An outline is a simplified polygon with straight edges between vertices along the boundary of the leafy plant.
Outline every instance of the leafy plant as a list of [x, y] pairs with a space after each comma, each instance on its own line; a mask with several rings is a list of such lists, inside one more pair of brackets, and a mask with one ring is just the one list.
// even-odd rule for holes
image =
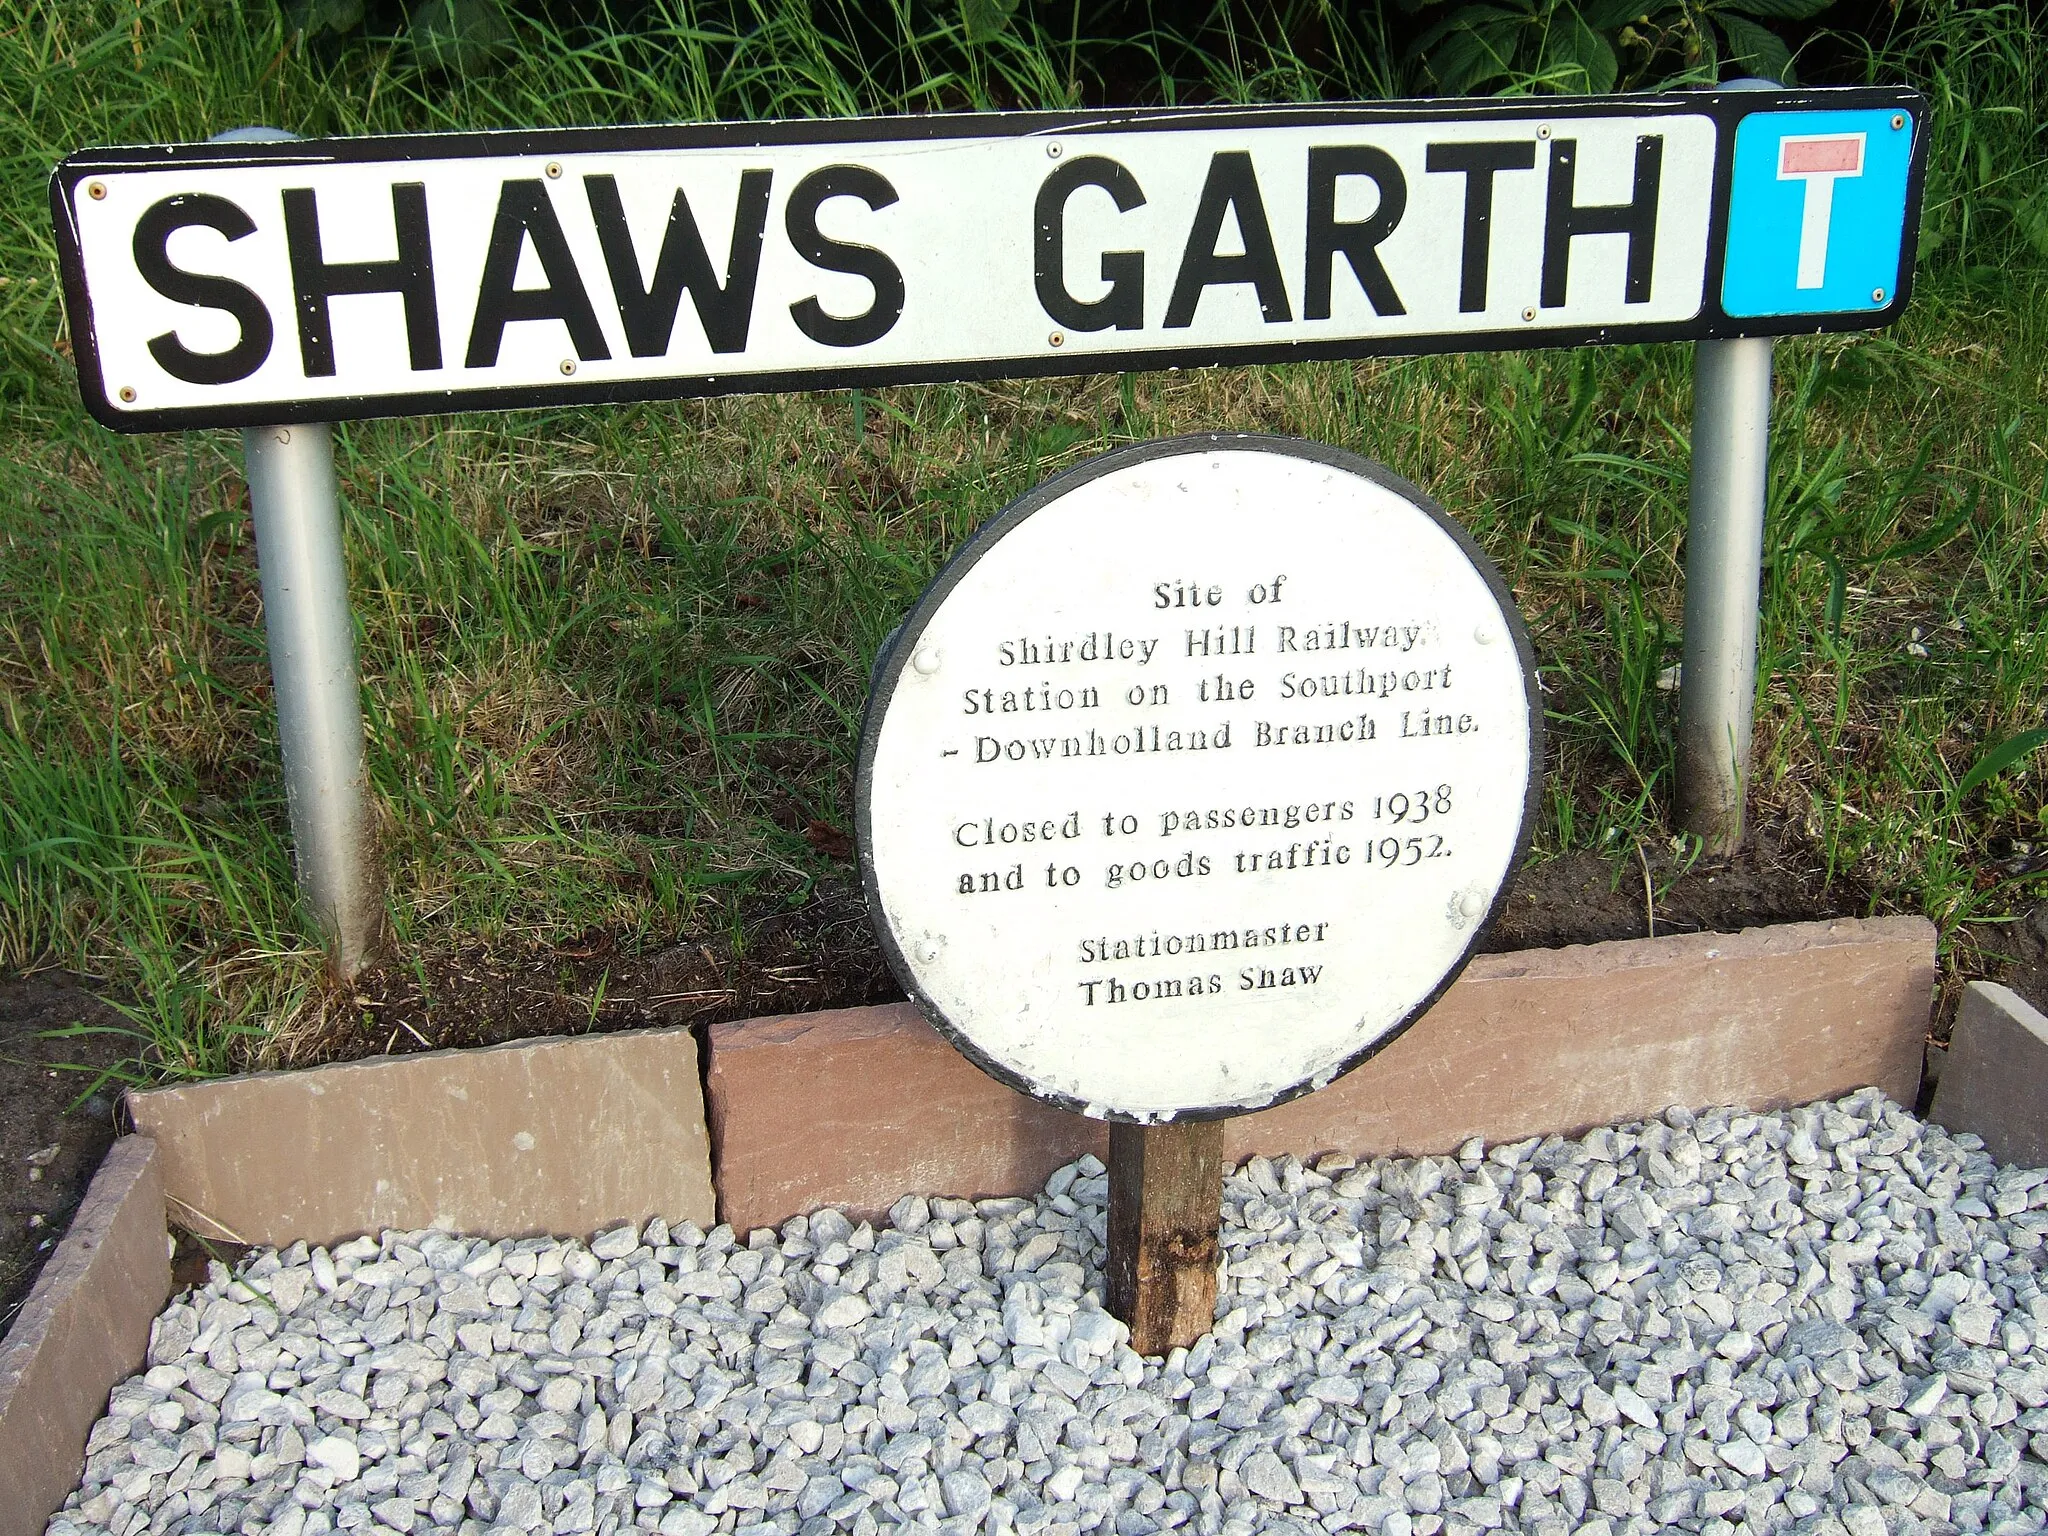
[[970, 43], [981, 43], [991, 40], [1006, 29], [1018, 8], [1019, 0], [959, 0], [963, 32]]
[[361, 33], [398, 32], [399, 59], [425, 72], [471, 77], [493, 71], [516, 57], [520, 40], [499, 0], [416, 0], [408, 14], [363, 0], [279, 0], [284, 36], [302, 43], [333, 43]]
[[365, 14], [364, 0], [286, 0], [282, 12], [287, 34], [311, 39], [348, 34], [364, 24]]
[[[487, 70], [516, 51], [517, 36], [495, 0], [424, 0], [411, 15], [407, 38], [414, 58], [423, 68], [463, 75], [475, 74]], [[326, 0], [331, 5], [344, 0]]]
[[[1416, 38], [1410, 53], [1438, 92], [1453, 96], [1492, 90], [1597, 94], [1654, 84], [1715, 83], [1726, 75], [1751, 75], [1790, 85], [1794, 78], [1791, 48], [1764, 22], [1805, 22], [1825, 10], [1832, 0], [1492, 0], [1455, 6]], [[1417, 0], [1399, 0], [1411, 15], [1434, 8]]]
[[1950, 797], [1952, 806], [1959, 806], [1972, 790], [2030, 755], [2048, 743], [2048, 728], [2035, 728], [2006, 739], [1987, 750], [1956, 785]]

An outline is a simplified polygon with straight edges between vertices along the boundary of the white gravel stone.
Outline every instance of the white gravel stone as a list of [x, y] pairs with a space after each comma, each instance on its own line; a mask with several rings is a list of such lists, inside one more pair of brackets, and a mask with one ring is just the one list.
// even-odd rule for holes
[[874, 1536], [904, 1528], [992, 1536], [1254, 1536], [1362, 1530], [1385, 1536], [1641, 1536], [1664, 1527], [1711, 1536], [2014, 1536], [2048, 1527], [2048, 1289], [2048, 1173], [1997, 1168], [1980, 1148], [1866, 1094], [1777, 1115], [1713, 1111], [1437, 1158], [1250, 1162], [1227, 1179], [1217, 1327], [1192, 1349], [1141, 1361], [1100, 1301], [1105, 1172], [1093, 1157], [1056, 1171], [1037, 1201], [904, 1198], [879, 1232], [831, 1210], [747, 1236], [656, 1222], [571, 1241], [484, 1242], [423, 1231], [257, 1255], [169, 1305], [152, 1333], [147, 1372], [116, 1387], [89, 1441], [85, 1475], [49, 1535], [180, 1533], [722, 1536]]
[[1276, 1504], [1298, 1504], [1304, 1501], [1303, 1489], [1296, 1478], [1272, 1451], [1261, 1449], [1248, 1456], [1241, 1465], [1239, 1474], [1246, 1488], [1261, 1498]]
[[830, 1288], [823, 1296], [813, 1318], [815, 1326], [822, 1331], [834, 1331], [847, 1329], [857, 1326], [871, 1315], [871, 1306], [861, 1294]]
[[581, 1401], [582, 1388], [578, 1379], [567, 1376], [558, 1376], [544, 1382], [537, 1395], [542, 1410], [564, 1415], [575, 1410]]
[[[359, 1476], [360, 1464], [359, 1448], [354, 1440], [337, 1435], [328, 1435], [318, 1438], [306, 1446], [303, 1453], [306, 1463], [331, 1470], [338, 1482], [345, 1483], [353, 1482]], [[243, 1476], [250, 1475], [244, 1462]]]

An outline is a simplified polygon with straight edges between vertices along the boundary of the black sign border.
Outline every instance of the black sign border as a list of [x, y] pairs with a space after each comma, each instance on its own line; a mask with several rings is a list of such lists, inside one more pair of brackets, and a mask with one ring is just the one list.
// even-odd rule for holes
[[1394, 1025], [1323, 1077], [1320, 1073], [1258, 1102], [1176, 1109], [1172, 1122], [1226, 1118], [1272, 1108], [1327, 1086], [1380, 1053], [1427, 1011], [1467, 967], [1490, 926], [1504, 912], [1533, 835], [1544, 776], [1545, 730], [1534, 650], [1514, 596], [1496, 566], [1462, 525], [1411, 482], [1358, 453], [1312, 440], [1271, 434], [1218, 432], [1151, 440], [1110, 450], [1042, 481], [978, 528], [932, 579], [901, 626], [887, 639], [877, 659], [861, 724], [855, 792], [856, 845], [861, 885], [872, 928], [896, 979], [924, 1016], [952, 1045], [989, 1076], [1041, 1102], [1093, 1118], [1132, 1124], [1160, 1124], [1162, 1119], [1116, 1111], [1042, 1087], [994, 1060], [954, 1025], [922, 986], [916, 969], [897, 941], [881, 897], [872, 859], [874, 762], [884, 717], [919, 639], [953, 589], [1006, 536], [1042, 508], [1106, 474], [1152, 460], [1223, 450], [1262, 452], [1329, 466], [1377, 484], [1416, 505], [1453, 539], [1485, 581], [1508, 625], [1525, 683], [1530, 753], [1522, 815], [1509, 865], [1485, 915], [1473, 924], [1467, 942], [1437, 984]]
[[[381, 136], [265, 143], [167, 145], [85, 150], [68, 157], [52, 172], [49, 188], [65, 302], [83, 402], [100, 424], [127, 433], [215, 426], [237, 427], [883, 386], [1336, 360], [1880, 330], [1894, 322], [1910, 299], [1927, 154], [1927, 104], [1922, 94], [1904, 87], [1852, 87], [1815, 90], [1724, 90], [1632, 96], [1463, 99], [1286, 107], [1155, 108], [1094, 112], [1030, 112]], [[826, 366], [778, 372], [434, 390], [263, 404], [124, 409], [110, 401], [98, 352], [72, 203], [77, 184], [95, 175], [180, 166], [318, 165], [677, 149], [1041, 136], [1079, 137], [1110, 132], [1321, 126], [1701, 114], [1716, 120], [1718, 139], [1702, 309], [1690, 320], [1652, 324], [1247, 344], [1115, 352], [1058, 353], [971, 363]], [[1730, 318], [1719, 303], [1736, 125], [1752, 112], [1862, 109], [1903, 111], [1914, 125], [1899, 271], [1890, 302], [1880, 309], [1821, 316]]]

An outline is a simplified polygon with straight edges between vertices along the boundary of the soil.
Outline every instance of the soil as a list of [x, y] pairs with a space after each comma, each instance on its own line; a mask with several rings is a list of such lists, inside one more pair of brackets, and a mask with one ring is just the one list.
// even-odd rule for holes
[[[897, 1000], [903, 995], [873, 939], [855, 880], [819, 882], [804, 906], [743, 911], [735, 927], [638, 956], [618, 952], [601, 932], [565, 948], [528, 956], [479, 949], [416, 968], [386, 967], [361, 978], [351, 1005], [292, 1046], [290, 1065], [431, 1048], [488, 1044], [529, 1036], [660, 1025], [699, 1024]], [[1828, 876], [1763, 827], [1739, 858], [1682, 866], [1667, 852], [1567, 855], [1524, 870], [1480, 949], [1495, 952], [1691, 932], [1728, 932], [1769, 924], [1871, 914], [1868, 893]], [[2026, 923], [1971, 928], [1953, 936], [1956, 978], [1945, 978], [1935, 1038], [1943, 1038], [1964, 980], [1998, 979], [2048, 1010], [2048, 908]]]
[[61, 1236], [114, 1136], [119, 1084], [100, 1082], [100, 1074], [134, 1053], [135, 1040], [124, 1034], [76, 1034], [53, 1039], [52, 1032], [74, 1027], [124, 1029], [122, 1018], [74, 979], [51, 971], [0, 983], [0, 1337], [9, 1329], [44, 1261]]
[[[802, 906], [744, 910], [733, 925], [645, 954], [626, 954], [602, 931], [557, 949], [519, 953], [481, 948], [371, 971], [282, 1049], [279, 1065], [308, 1065], [380, 1054], [492, 1044], [540, 1035], [710, 1023], [896, 1000], [903, 996], [870, 933], [857, 882], [847, 876], [818, 883]], [[49, 1041], [41, 1033], [77, 1022], [119, 1024], [119, 1016], [75, 981], [46, 974], [0, 984], [0, 1185], [7, 1207], [0, 1239], [0, 1331], [9, 1323], [113, 1136], [116, 1089], [93, 1090], [94, 1074], [129, 1054], [133, 1038], [107, 1034]], [[1870, 913], [1868, 894], [1835, 881], [1763, 827], [1741, 857], [1680, 867], [1669, 853], [1573, 854], [1524, 870], [1480, 948], [1494, 952], [1701, 931], [1730, 932], [1761, 925]], [[2048, 1012], [2048, 905], [2016, 923], [1973, 926], [1952, 935], [1932, 1039], [1939, 1046], [1967, 979], [1997, 979]], [[178, 1283], [203, 1280], [207, 1261], [237, 1255], [185, 1238], [179, 1243]], [[31, 1157], [55, 1146], [40, 1179], [30, 1182]]]

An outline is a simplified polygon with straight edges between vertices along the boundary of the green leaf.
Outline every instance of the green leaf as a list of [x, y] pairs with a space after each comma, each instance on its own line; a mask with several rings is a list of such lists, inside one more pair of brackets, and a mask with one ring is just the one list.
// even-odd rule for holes
[[1738, 11], [1754, 17], [1780, 21], [1795, 21], [1811, 19], [1830, 7], [1834, 0], [1724, 0], [1724, 3], [1710, 7], [1717, 21], [1723, 20], [1726, 11]]
[[495, 0], [424, 0], [412, 14], [408, 36], [413, 59], [422, 68], [464, 75], [486, 72], [514, 50], [517, 37]]
[[1691, 40], [1697, 47], [1697, 57], [1691, 60], [1691, 67], [1694, 72], [1694, 78], [1709, 81], [1720, 79], [1720, 66], [1719, 39], [1713, 27], [1702, 22], [1692, 31]]
[[1716, 18], [1726, 40], [1729, 60], [1747, 74], [1783, 84], [1793, 83], [1792, 55], [1784, 42], [1768, 29], [1734, 15], [1723, 14]]
[[1590, 0], [1578, 13], [1585, 24], [1603, 32], [1608, 32], [1645, 18], [1649, 10], [1661, 8], [1655, 4], [1655, 0]]
[[1925, 205], [1916, 245], [1916, 259], [1924, 261], [1947, 241], [1951, 233], [1952, 218], [1945, 203], [1932, 203]]
[[2048, 726], [2022, 732], [1989, 749], [1958, 783], [1951, 797], [1951, 805], [1959, 805], [1972, 790], [2048, 743]]
[[1573, 12], [1552, 34], [1554, 58], [1556, 62], [1577, 70], [1582, 77], [1580, 88], [1587, 94], [1604, 94], [1612, 90], [1618, 73], [1618, 62], [1611, 45], [1578, 14]]
[[1890, 544], [1875, 555], [1868, 564], [1874, 570], [1895, 560], [1916, 558], [1939, 549], [1975, 521], [1983, 490], [1979, 487], [1973, 489], [1968, 497], [1955, 512], [1932, 527], [1913, 537]]
[[1829, 590], [1825, 608], [1826, 626], [1831, 639], [1840, 642], [1846, 599], [1846, 572], [1840, 562], [1831, 553], [1822, 553], [1821, 558], [1829, 574]]
[[1427, 66], [1443, 92], [1449, 95], [1469, 94], [1478, 86], [1511, 73], [1525, 24], [1522, 19], [1492, 6], [1467, 6], [1423, 41]]
[[343, 35], [361, 26], [364, 18], [364, 0], [288, 0], [282, 10], [287, 32], [295, 32], [309, 39], [325, 35]]
[[2042, 187], [2021, 199], [2014, 200], [2009, 206], [2011, 216], [2027, 242], [2037, 254], [2048, 257], [2048, 187]]
[[1457, 37], [1468, 35], [1482, 28], [1504, 24], [1520, 26], [1525, 19], [1495, 5], [1477, 4], [1464, 6], [1430, 26], [1410, 46], [1409, 53], [1412, 58], [1432, 59], [1438, 49]]
[[960, 10], [964, 34], [970, 43], [985, 43], [991, 41], [1006, 30], [1021, 0], [960, 0]]

